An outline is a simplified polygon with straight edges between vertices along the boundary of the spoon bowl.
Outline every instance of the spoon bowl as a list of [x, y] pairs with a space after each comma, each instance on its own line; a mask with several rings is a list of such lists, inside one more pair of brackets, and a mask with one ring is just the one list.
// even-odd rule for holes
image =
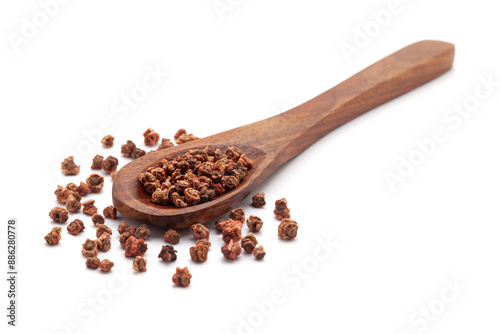
[[[235, 207], [269, 176], [286, 162], [297, 155], [332, 130], [362, 114], [439, 76], [451, 68], [454, 58], [454, 45], [446, 42], [425, 40], [410, 45], [380, 60], [327, 91], [307, 102], [281, 114], [250, 124], [207, 137], [162, 150], [148, 153], [144, 156], [129, 163], [119, 170], [113, 182], [112, 198], [115, 208], [124, 216], [166, 228], [187, 228], [196, 223], [205, 223], [222, 215]], [[206, 203], [180, 208], [154, 204], [138, 179], [138, 175], [153, 166], [159, 166], [160, 162], [168, 155], [175, 157], [194, 149], [202, 149], [208, 146], [223, 151], [229, 146], [237, 146], [255, 163], [238, 187], [217, 197]]]

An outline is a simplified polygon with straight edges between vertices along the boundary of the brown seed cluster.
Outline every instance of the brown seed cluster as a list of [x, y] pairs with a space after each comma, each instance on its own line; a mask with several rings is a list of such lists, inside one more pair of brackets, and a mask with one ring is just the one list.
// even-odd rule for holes
[[141, 256], [138, 256], [134, 259], [133, 264], [133, 269], [137, 271], [144, 272], [147, 270], [147, 259], [146, 259]]
[[172, 229], [169, 229], [164, 233], [163, 238], [164, 241], [169, 243], [172, 244], [176, 244], [179, 242], [180, 238], [180, 234], [176, 231]]
[[72, 194], [73, 195], [69, 195], [66, 201], [66, 207], [67, 211], [72, 212], [70, 213], [75, 213], [79, 211], [80, 211], [82, 205], [80, 201]]
[[147, 226], [146, 224], [143, 224], [137, 228], [136, 233], [137, 237], [141, 239], [147, 240], [150, 234], [150, 230]]
[[164, 245], [161, 250], [158, 256], [158, 258], [160, 258], [164, 261], [171, 262], [176, 261], [177, 257], [177, 252], [173, 247], [173, 246], [168, 245]]
[[95, 200], [91, 200], [93, 199], [89, 200], [88, 200], [82, 203], [83, 208], [82, 211], [85, 214], [92, 216], [93, 214], [97, 213], [98, 209], [94, 206]]
[[126, 144], [122, 145], [121, 148], [121, 152], [124, 156], [131, 157], [136, 147], [135, 143], [133, 141], [129, 140], [127, 140]]
[[253, 233], [249, 233], [248, 235], [244, 236], [241, 240], [241, 246], [245, 252], [252, 254], [254, 250], [258, 242], [256, 238]]
[[96, 212], [97, 213], [92, 214], [91, 219], [95, 226], [98, 226], [100, 224], [104, 224], [105, 222], [105, 218], [101, 215]]
[[64, 208], [60, 207], [55, 207], [49, 212], [49, 216], [53, 221], [57, 222], [62, 223], [66, 222], [69, 218], [68, 212]]
[[247, 222], [246, 220], [247, 226], [251, 232], [259, 232], [263, 226], [263, 222], [262, 219], [257, 216], [251, 215], [250, 215], [247, 220]]
[[115, 219], [117, 215], [117, 211], [111, 204], [103, 209], [103, 215], [106, 219], [107, 218]]
[[266, 203], [265, 198], [265, 193], [261, 192], [256, 194], [252, 197], [252, 205], [257, 208], [259, 208], [265, 206]]
[[287, 205], [287, 201], [285, 198], [281, 198], [283, 199], [276, 200], [274, 213], [277, 219], [281, 220], [285, 218], [290, 218], [290, 210]]
[[60, 227], [53, 227], [52, 229], [45, 237], [46, 242], [50, 245], [54, 245], [58, 244], [62, 236], [61, 237], [61, 232], [62, 228]]
[[153, 146], [154, 145], [159, 141], [160, 137], [158, 133], [156, 133], [153, 129], [149, 128], [143, 133], [144, 139], [144, 141], [145, 145], [149, 146]]
[[97, 256], [98, 252], [98, 249], [97, 244], [94, 240], [88, 239], [82, 244], [82, 250], [81, 252], [83, 256], [90, 257]]
[[113, 146], [114, 141], [114, 137], [110, 135], [106, 135], [106, 136], [102, 138], [101, 142], [105, 148], [109, 148]]
[[177, 138], [176, 139], [176, 143], [178, 144], [182, 144], [191, 141], [199, 139], [199, 137], [197, 137], [192, 134], [191, 134], [184, 133]]
[[91, 169], [102, 169], [103, 167], [103, 165], [104, 157], [98, 154], [93, 158], [92, 166], [91, 164]]
[[258, 246], [254, 249], [253, 253], [254, 257], [258, 260], [260, 260], [264, 258], [266, 254], [266, 253], [263, 246]]
[[161, 141], [160, 145], [158, 146], [157, 151], [160, 150], [161, 150], [172, 147], [175, 145], [168, 139], [162, 138]]
[[99, 174], [93, 173], [86, 179], [87, 185], [88, 183], [89, 189], [93, 192], [98, 192], [101, 190], [102, 190], [104, 183], [104, 177], [100, 176]]
[[278, 236], [283, 238], [284, 239], [291, 239], [295, 238], [297, 234], [298, 226], [297, 222], [288, 218], [283, 218], [278, 228]]
[[210, 230], [201, 224], [193, 224], [190, 229], [193, 234], [193, 235], [196, 240], [203, 239], [209, 239]]
[[224, 154], [218, 149], [207, 147], [202, 150], [190, 150], [185, 154], [173, 158], [168, 156], [156, 167], [149, 167], [146, 172], [139, 174], [138, 179], [143, 185], [146, 192], [150, 193], [152, 202], [161, 205], [168, 205], [180, 208], [210, 201], [220, 195], [237, 187], [246, 175], [248, 169], [254, 165], [249, 158], [236, 147], [229, 147]]
[[186, 287], [190, 285], [190, 283], [192, 276], [189, 271], [187, 267], [183, 268], [176, 267], [176, 273], [173, 275], [172, 279], [173, 283], [177, 285], [178, 286]]
[[63, 162], [61, 164], [61, 170], [63, 171], [64, 175], [78, 175], [80, 171], [80, 166], [75, 163], [73, 159], [74, 159], [73, 156], [68, 156], [70, 157], [65, 158]]
[[103, 162], [102, 168], [105, 172], [109, 174], [116, 171], [118, 167], [118, 160], [117, 158], [112, 156], [108, 156]]
[[82, 231], [85, 229], [84, 223], [81, 220], [77, 219], [76, 219], [69, 224], [68, 223], [67, 229], [68, 233], [73, 235], [77, 235]]

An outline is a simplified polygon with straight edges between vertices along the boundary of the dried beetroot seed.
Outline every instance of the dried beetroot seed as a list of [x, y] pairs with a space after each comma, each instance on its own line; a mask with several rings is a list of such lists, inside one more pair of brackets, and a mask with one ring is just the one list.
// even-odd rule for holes
[[247, 224], [247, 226], [252, 233], [259, 232], [261, 229], [263, 225], [263, 223], [262, 219], [256, 216], [250, 215], [246, 222]]
[[102, 138], [101, 143], [102, 143], [104, 147], [109, 148], [113, 146], [114, 141], [114, 137], [110, 135], [106, 135], [106, 136]]
[[129, 232], [131, 236], [135, 235], [136, 229], [136, 227], [128, 224], [124, 221], [122, 221], [122, 223], [118, 226], [118, 230], [119, 234], [122, 234], [126, 232]]
[[115, 219], [117, 215], [117, 210], [113, 207], [115, 206], [109, 205], [103, 209], [103, 215], [106, 219], [107, 218]]
[[76, 212], [80, 211], [82, 205], [80, 201], [72, 195], [69, 195], [66, 201], [66, 210], [72, 213], [76, 213]]
[[87, 201], [82, 203], [83, 208], [82, 211], [83, 213], [91, 216], [96, 213], [97, 213], [98, 209], [94, 206], [95, 200], [94, 200], [90, 199], [92, 200], [87, 200]]
[[69, 217], [68, 213], [65, 208], [59, 207], [55, 207], [49, 212], [49, 216], [52, 220], [56, 222], [63, 223], [67, 221]]
[[177, 139], [182, 135], [187, 133], [185, 129], [182, 128], [178, 130], [174, 136], [174, 139]]
[[142, 239], [147, 240], [149, 236], [151, 231], [150, 230], [146, 225], [147, 224], [143, 224], [137, 228], [136, 233], [137, 237]]
[[99, 267], [102, 271], [107, 272], [109, 272], [112, 268], [114, 265], [114, 263], [106, 259], [104, 259], [104, 260], [100, 262]]
[[147, 244], [146, 243], [145, 244], [143, 239], [138, 239], [133, 236], [131, 236], [125, 241], [124, 245], [125, 251], [125, 255], [126, 257], [130, 257], [143, 256], [146, 252], [148, 248]]
[[70, 223], [67, 227], [68, 234], [69, 233], [73, 235], [77, 235], [82, 231], [86, 228], [85, 227], [82, 221], [78, 219], [76, 219]]
[[241, 240], [241, 246], [244, 250], [246, 252], [252, 254], [258, 242], [256, 238], [253, 234], [254, 233], [249, 233], [248, 235], [244, 236]]
[[124, 249], [125, 247], [125, 242], [132, 236], [134, 236], [129, 232], [123, 232], [125, 233], [121, 233], [120, 236], [119, 240], [120, 244]]
[[211, 244], [209, 240], [207, 239], [200, 239], [196, 240], [196, 246], [201, 245], [208, 247], [208, 248], [211, 247]]
[[77, 192], [80, 196], [84, 196], [88, 194], [90, 190], [90, 189], [87, 183], [81, 182], [80, 183], [76, 190]]
[[103, 167], [103, 165], [104, 157], [98, 154], [93, 158], [93, 162], [91, 166], [91, 169], [102, 169]]
[[240, 207], [230, 211], [229, 217], [234, 220], [237, 220], [243, 223], [244, 221], [245, 223], [245, 214], [244, 210]]
[[93, 192], [99, 192], [103, 187], [104, 181], [104, 177], [101, 176], [97, 174], [93, 173], [86, 179], [87, 185], [88, 183], [89, 189]]
[[199, 239], [209, 239], [209, 237], [210, 231], [204, 225], [200, 224], [193, 224], [190, 229], [193, 234], [194, 238], [198, 240]]
[[160, 145], [158, 146], [157, 151], [160, 150], [172, 147], [175, 145], [168, 139], [162, 138], [161, 141]]
[[112, 235], [112, 229], [107, 226], [103, 224], [105, 223], [99, 223], [95, 224], [97, 228], [96, 231], [96, 237], [98, 238], [103, 235], [108, 236], [108, 237]]
[[167, 261], [170, 262], [176, 261], [177, 257], [176, 253], [178, 252], [173, 248], [173, 246], [168, 245], [164, 245], [161, 250], [158, 256], [159, 259], [160, 257], [163, 261]]
[[186, 287], [190, 285], [190, 283], [192, 276], [189, 271], [187, 267], [183, 268], [176, 267], [176, 272], [173, 276], [172, 279], [173, 283], [179, 286]]
[[82, 255], [86, 256], [87, 257], [97, 256], [98, 252], [98, 249], [96, 241], [88, 239], [82, 244], [82, 252], [81, 250]]
[[205, 245], [201, 244], [197, 244], [197, 245], [190, 248], [190, 255], [192, 260], [194, 261], [201, 262], [205, 262], [207, 259], [208, 251], [208, 247]]
[[80, 166], [75, 164], [73, 156], [68, 156], [70, 157], [65, 158], [63, 162], [61, 164], [61, 170], [63, 171], [64, 175], [75, 175], [79, 174], [80, 170]]
[[256, 259], [259, 260], [263, 259], [265, 257], [266, 253], [263, 246], [259, 246], [254, 249], [253, 254]]
[[92, 222], [97, 226], [99, 224], [104, 224], [105, 222], [105, 218], [101, 215], [97, 213], [94, 213], [91, 218]]
[[112, 156], [108, 156], [104, 161], [102, 166], [103, 170], [107, 173], [111, 173], [117, 170], [118, 163], [118, 159], [117, 158]]
[[147, 270], [147, 260], [145, 259], [141, 256], [136, 256], [133, 262], [133, 268], [134, 270], [143, 272]]
[[278, 228], [278, 236], [283, 238], [284, 239], [291, 239], [295, 238], [297, 234], [298, 226], [297, 222], [287, 218], [285, 218], [284, 220], [283, 218]]
[[230, 242], [224, 246], [222, 246], [221, 250], [225, 258], [229, 260], [233, 260], [237, 258], [236, 257], [240, 255], [242, 250], [237, 241], [230, 240]]
[[164, 241], [169, 243], [172, 244], [176, 244], [179, 242], [180, 238], [180, 234], [176, 231], [172, 229], [169, 229], [164, 233], [163, 238]]
[[129, 157], [132, 156], [133, 153], [136, 146], [131, 140], [127, 140], [126, 144], [122, 145], [121, 148], [121, 153], [125, 156]]
[[44, 238], [49, 245], [54, 245], [58, 244], [61, 238], [62, 238], [61, 233], [62, 228], [60, 227], [53, 227], [52, 229]]
[[242, 235], [241, 231], [242, 225], [240, 221], [230, 219], [225, 222], [222, 231], [222, 237], [224, 241], [224, 242], [228, 243], [231, 241], [236, 241], [236, 242], [240, 240]]
[[156, 133], [153, 129], [149, 128], [143, 133], [144, 139], [144, 141], [145, 145], [150, 146], [154, 145], [158, 142], [160, 137], [158, 133]]
[[176, 139], [176, 144], [182, 144], [191, 141], [199, 139], [199, 137], [197, 137], [192, 134], [183, 134]]
[[266, 203], [265, 198], [265, 193], [261, 192], [256, 194], [252, 197], [252, 205], [257, 208], [259, 208], [265, 206]]
[[101, 235], [100, 235], [96, 241], [97, 247], [99, 251], [101, 251], [105, 252], [109, 250], [111, 246], [111, 242], [109, 236], [109, 234], [105, 233]]
[[98, 257], [94, 256], [90, 256], [92, 257], [87, 257], [86, 262], [86, 266], [89, 268], [94, 269], [98, 268], [101, 262]]
[[144, 150], [143, 150], [137, 147], [136, 147], [133, 152], [132, 155], [134, 159], [136, 159], [141, 157], [147, 154], [146, 153]]
[[224, 218], [220, 218], [216, 223], [215, 226], [218, 231], [222, 231], [225, 225], [228, 220]]
[[287, 206], [287, 200], [284, 198], [278, 200], [277, 201], [276, 199], [274, 213], [277, 219], [281, 220], [285, 218], [290, 218], [290, 210]]

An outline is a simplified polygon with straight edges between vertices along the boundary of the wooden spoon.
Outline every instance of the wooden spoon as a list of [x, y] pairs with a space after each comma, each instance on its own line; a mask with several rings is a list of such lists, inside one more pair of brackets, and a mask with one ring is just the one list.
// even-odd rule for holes
[[[269, 176], [282, 165], [332, 130], [360, 115], [439, 76], [451, 68], [454, 58], [454, 45], [446, 42], [425, 40], [410, 45], [392, 54], [368, 67], [336, 86], [307, 102], [276, 116], [204, 138], [186, 143], [167, 149], [149, 153], [142, 157], [131, 162], [119, 170], [114, 180], [112, 193], [114, 206], [124, 216], [167, 228], [186, 228], [195, 223], [205, 223], [220, 216], [235, 207]], [[209, 202], [183, 208], [164, 206], [154, 204], [137, 179], [140, 172], [144, 172], [148, 167], [157, 166], [166, 155], [176, 156], [185, 153], [191, 149], [202, 149], [207, 146], [220, 149], [224, 152], [227, 147], [235, 145], [254, 161], [254, 166], [237, 188], [220, 196]], [[275, 205], [270, 201], [270, 211]]]

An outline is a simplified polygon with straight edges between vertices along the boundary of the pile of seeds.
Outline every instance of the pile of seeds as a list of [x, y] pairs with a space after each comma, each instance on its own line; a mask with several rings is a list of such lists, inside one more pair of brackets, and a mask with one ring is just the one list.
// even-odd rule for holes
[[[206, 202], [238, 186], [246, 175], [247, 171], [253, 166], [253, 162], [238, 148], [230, 145], [223, 154], [219, 149], [207, 147], [202, 150], [191, 150], [185, 154], [174, 158], [167, 156], [158, 167], [152, 167], [138, 177], [148, 192], [152, 194], [152, 201], [159, 204], [180, 207]], [[58, 185], [55, 191], [56, 201], [64, 205], [55, 207], [49, 213], [50, 218], [57, 223], [67, 223], [71, 214], [81, 212], [89, 217], [95, 227], [95, 238], [86, 238], [82, 245], [81, 253], [86, 259], [85, 263], [88, 268], [109, 272], [115, 264], [107, 259], [101, 260], [96, 256], [102, 252], [107, 252], [111, 247], [112, 229], [106, 225], [106, 219], [116, 219], [118, 212], [112, 205], [105, 207], [101, 215], [92, 198], [82, 202], [82, 198], [90, 193], [98, 193], [103, 189], [105, 177], [93, 172], [86, 180], [78, 185], [69, 182], [65, 187]], [[222, 218], [218, 220], [215, 227], [219, 231], [225, 244], [221, 248], [222, 255], [229, 260], [234, 260], [244, 252], [252, 255], [258, 260], [264, 259], [266, 253], [263, 246], [258, 244], [255, 234], [261, 230], [264, 224], [258, 216], [250, 215], [247, 219], [241, 207], [230, 211], [228, 219]], [[144, 257], [148, 249], [147, 241], [151, 232], [145, 223], [137, 228], [123, 221], [117, 228], [119, 235], [119, 242], [123, 249], [125, 257], [133, 258], [132, 269], [143, 272], [147, 270], [147, 259]], [[197, 243], [188, 250], [192, 261], [206, 262], [211, 245], [209, 229], [201, 224], [193, 224], [190, 229]], [[278, 227], [278, 236], [284, 239], [292, 239], [297, 236], [298, 224], [290, 218], [290, 211], [284, 198], [276, 201], [274, 212], [277, 219], [281, 221]], [[163, 238], [167, 245], [163, 245], [158, 255], [159, 259], [166, 262], [173, 262], [177, 260], [177, 252], [172, 245], [179, 243], [180, 235], [177, 231], [170, 229], [164, 233]], [[105, 158], [98, 154], [92, 160], [91, 170], [103, 170], [113, 178], [118, 168], [118, 158], [111, 156]], [[174, 284], [185, 287], [189, 285], [192, 277], [187, 267], [183, 268], [178, 267], [172, 278]], [[129, 157], [138, 158], [147, 153], [129, 140], [121, 148], [122, 155]], [[65, 175], [79, 175], [80, 169], [71, 155], [61, 163], [61, 169]], [[74, 219], [67, 226], [67, 233], [76, 236], [85, 232], [85, 226], [82, 220]], [[49, 245], [57, 245], [61, 239], [62, 228], [55, 226], [44, 238]], [[151, 129], [147, 129], [143, 134], [145, 145], [156, 145], [160, 140], [160, 135]], [[177, 144], [199, 139], [181, 128], [174, 136]], [[252, 206], [259, 208], [266, 205], [265, 193], [257, 193], [252, 198]], [[108, 148], [113, 147], [114, 139], [110, 134], [102, 139], [103, 147]], [[157, 150], [165, 149], [175, 145], [168, 139], [162, 138]], [[242, 228], [245, 221], [249, 231], [244, 237], [242, 234]]]
[[252, 160], [236, 147], [231, 146], [223, 153], [218, 149], [207, 147], [202, 150], [190, 150], [186, 153], [175, 158], [167, 156], [158, 167], [149, 167], [146, 172], [139, 174], [138, 179], [143, 185], [145, 190], [150, 193], [152, 202], [162, 205], [168, 205], [180, 208], [210, 201], [220, 195], [237, 187], [245, 177], [248, 169], [252, 168], [253, 164]]

